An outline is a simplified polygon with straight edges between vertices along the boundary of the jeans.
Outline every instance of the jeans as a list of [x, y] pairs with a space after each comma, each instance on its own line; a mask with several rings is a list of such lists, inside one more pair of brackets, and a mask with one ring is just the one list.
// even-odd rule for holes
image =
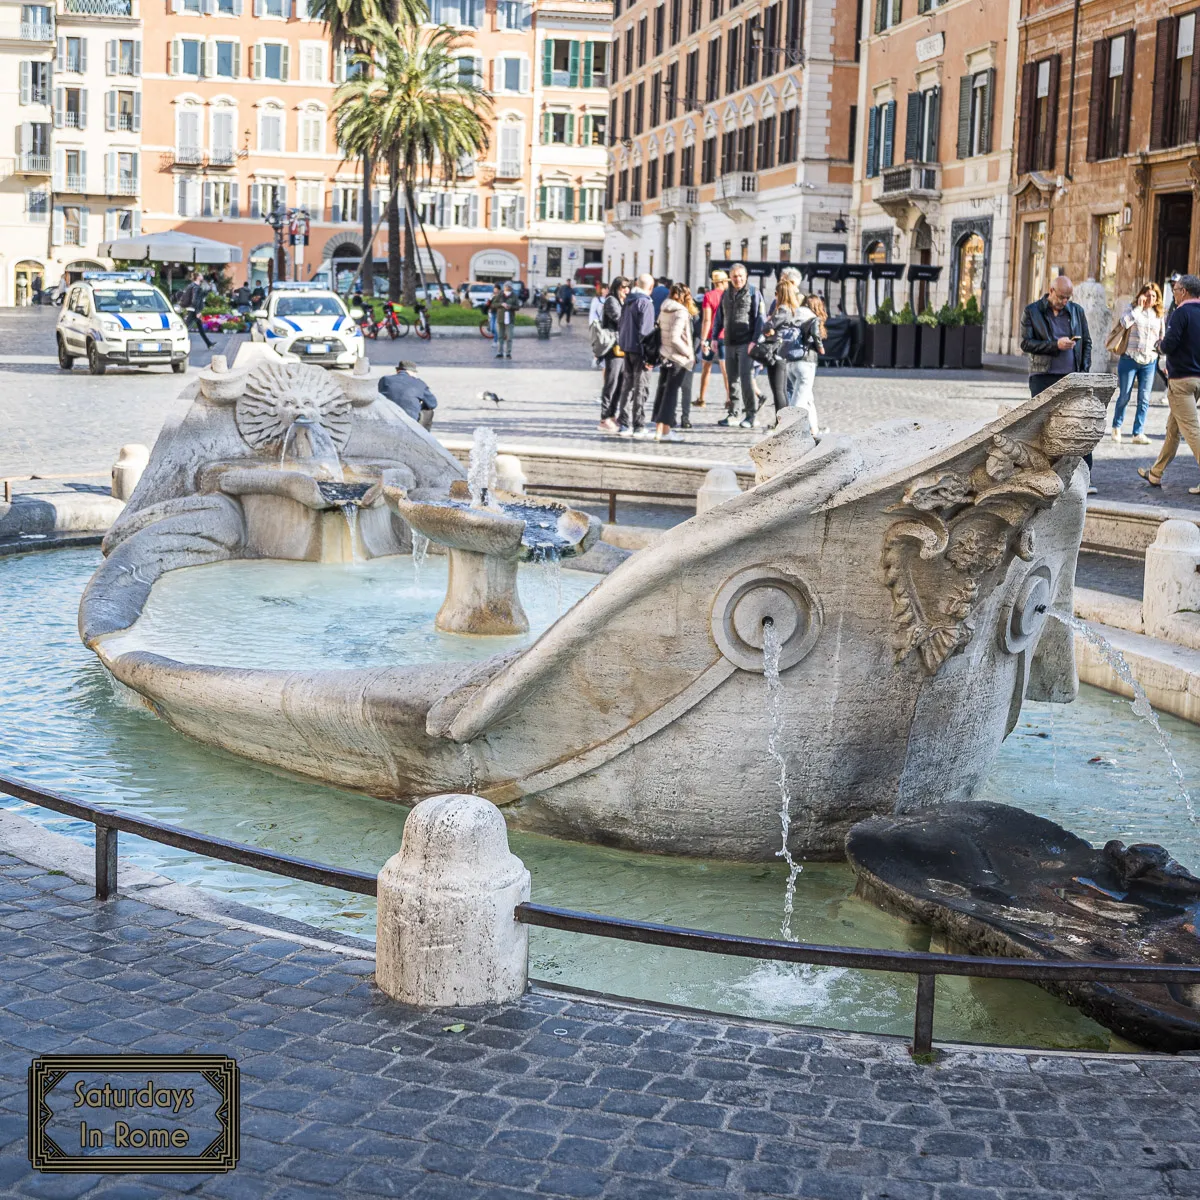
[[745, 419], [752, 422], [757, 409], [756, 396], [753, 385], [752, 374], [754, 363], [750, 357], [748, 344], [736, 344], [726, 342], [726, 367], [729, 384], [730, 402], [730, 420], [738, 415], [740, 409], [744, 409]]
[[639, 354], [626, 352], [623, 370], [617, 417], [618, 425], [622, 428], [632, 427], [634, 432], [641, 431], [645, 422], [645, 407], [649, 392], [649, 374], [644, 365], [644, 358]]
[[1200, 465], [1200, 416], [1197, 409], [1197, 403], [1200, 398], [1200, 378], [1174, 378], [1169, 381], [1168, 392], [1169, 413], [1164, 444], [1158, 458], [1149, 471], [1154, 482], [1160, 481], [1165, 470], [1177, 453], [1182, 435], [1196, 460]]
[[661, 364], [652, 420], [657, 424], [662, 424], [672, 428], [678, 424], [677, 411], [679, 398], [685, 379], [690, 376], [690, 369], [680, 365], [665, 361]]
[[192, 328], [199, 333], [204, 342], [207, 347], [211, 348], [212, 344], [203, 325], [199, 310], [190, 310], [185, 320], [185, 327]]
[[511, 358], [514, 326], [511, 319], [507, 323], [498, 316], [496, 330], [496, 357], [506, 357]]
[[1118, 430], [1122, 427], [1127, 406], [1132, 394], [1133, 381], [1137, 380], [1138, 394], [1133, 429], [1133, 435], [1141, 434], [1147, 417], [1156, 364], [1156, 359], [1146, 364], [1139, 364], [1131, 357], [1123, 354], [1118, 361], [1117, 371], [1119, 384], [1118, 396], [1113, 414], [1112, 427]]
[[789, 387], [791, 391], [789, 403], [805, 412], [808, 420], [810, 430], [815, 436], [819, 430], [813, 387], [818, 363], [802, 361], [789, 364]]
[[615, 419], [620, 398], [624, 358], [610, 352], [603, 360], [602, 404], [601, 415], [602, 420]]

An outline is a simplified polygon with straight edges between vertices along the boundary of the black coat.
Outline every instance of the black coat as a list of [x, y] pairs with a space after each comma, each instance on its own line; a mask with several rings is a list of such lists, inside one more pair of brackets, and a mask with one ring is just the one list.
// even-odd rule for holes
[[[1051, 308], [1047, 299], [1043, 298], [1025, 307], [1021, 320], [1020, 349], [1031, 357], [1030, 374], [1048, 372], [1050, 360], [1059, 353], [1056, 339], [1050, 327]], [[1078, 338], [1074, 347], [1075, 370], [1081, 372], [1091, 371], [1092, 344], [1086, 316], [1081, 306], [1070, 300], [1065, 307], [1070, 319], [1071, 335]]]

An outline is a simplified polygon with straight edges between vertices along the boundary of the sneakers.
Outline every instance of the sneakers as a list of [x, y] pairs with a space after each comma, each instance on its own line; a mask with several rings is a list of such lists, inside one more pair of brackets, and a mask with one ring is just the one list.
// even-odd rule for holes
[[655, 440], [659, 442], [681, 442], [684, 440], [677, 434], [672, 431], [665, 434], [660, 434], [656, 436]]
[[680, 424], [679, 428], [684, 429], [691, 429], [694, 427], [690, 421], [685, 421]]
[[649, 428], [644, 427], [641, 429], [635, 430], [632, 435], [635, 440], [649, 440], [654, 438], [655, 434], [653, 430]]
[[619, 427], [615, 421], [609, 417], [600, 421], [597, 428], [600, 433], [608, 434], [617, 432]]
[[1087, 489], [1087, 495], [1089, 496], [1098, 495], [1098, 488], [1094, 486], [1089, 485]]
[[739, 424], [739, 427], [745, 429], [754, 429], [754, 422], [747, 418], [742, 420]]
[[727, 416], [727, 417], [720, 419], [716, 424], [721, 427], [733, 427], [737, 425], [736, 419], [732, 416]]
[[1111, 435], [1112, 441], [1118, 444], [1122, 442], [1122, 433], [1120, 428], [1113, 427], [1111, 431]]
[[632, 438], [635, 436], [634, 431], [627, 427], [619, 427], [617, 431], [617, 436], [623, 438]]
[[1132, 444], [1141, 445], [1147, 445], [1151, 444], [1149, 437], [1142, 433], [1138, 433], [1133, 435], [1130, 440]]

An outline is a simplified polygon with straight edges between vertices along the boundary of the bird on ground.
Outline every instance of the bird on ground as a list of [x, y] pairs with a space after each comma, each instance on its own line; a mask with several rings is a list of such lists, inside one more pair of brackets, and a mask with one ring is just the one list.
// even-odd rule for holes
[[478, 398], [481, 401], [491, 401], [498, 407], [504, 399], [494, 392], [489, 390], [484, 390], [479, 393]]

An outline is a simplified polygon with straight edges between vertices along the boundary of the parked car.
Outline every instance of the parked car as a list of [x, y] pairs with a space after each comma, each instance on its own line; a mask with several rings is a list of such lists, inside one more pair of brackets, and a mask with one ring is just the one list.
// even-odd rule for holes
[[284, 361], [350, 367], [366, 354], [365, 342], [358, 324], [348, 312], [341, 298], [334, 292], [307, 284], [278, 283], [270, 292], [264, 308], [253, 313], [252, 341], [264, 342]]
[[467, 285], [467, 296], [472, 306], [478, 308], [485, 308], [492, 298], [494, 287], [492, 283], [472, 282]]
[[170, 365], [176, 373], [185, 373], [191, 345], [187, 327], [161, 290], [146, 281], [143, 272], [96, 272], [85, 272], [81, 280], [67, 288], [56, 328], [56, 338], [59, 368], [71, 370], [75, 357], [86, 356], [91, 374], [102, 375], [109, 364], [135, 366]]
[[415, 291], [416, 300], [426, 302], [440, 298], [448, 303], [458, 303], [458, 293], [446, 283], [432, 283], [424, 287], [418, 286]]

